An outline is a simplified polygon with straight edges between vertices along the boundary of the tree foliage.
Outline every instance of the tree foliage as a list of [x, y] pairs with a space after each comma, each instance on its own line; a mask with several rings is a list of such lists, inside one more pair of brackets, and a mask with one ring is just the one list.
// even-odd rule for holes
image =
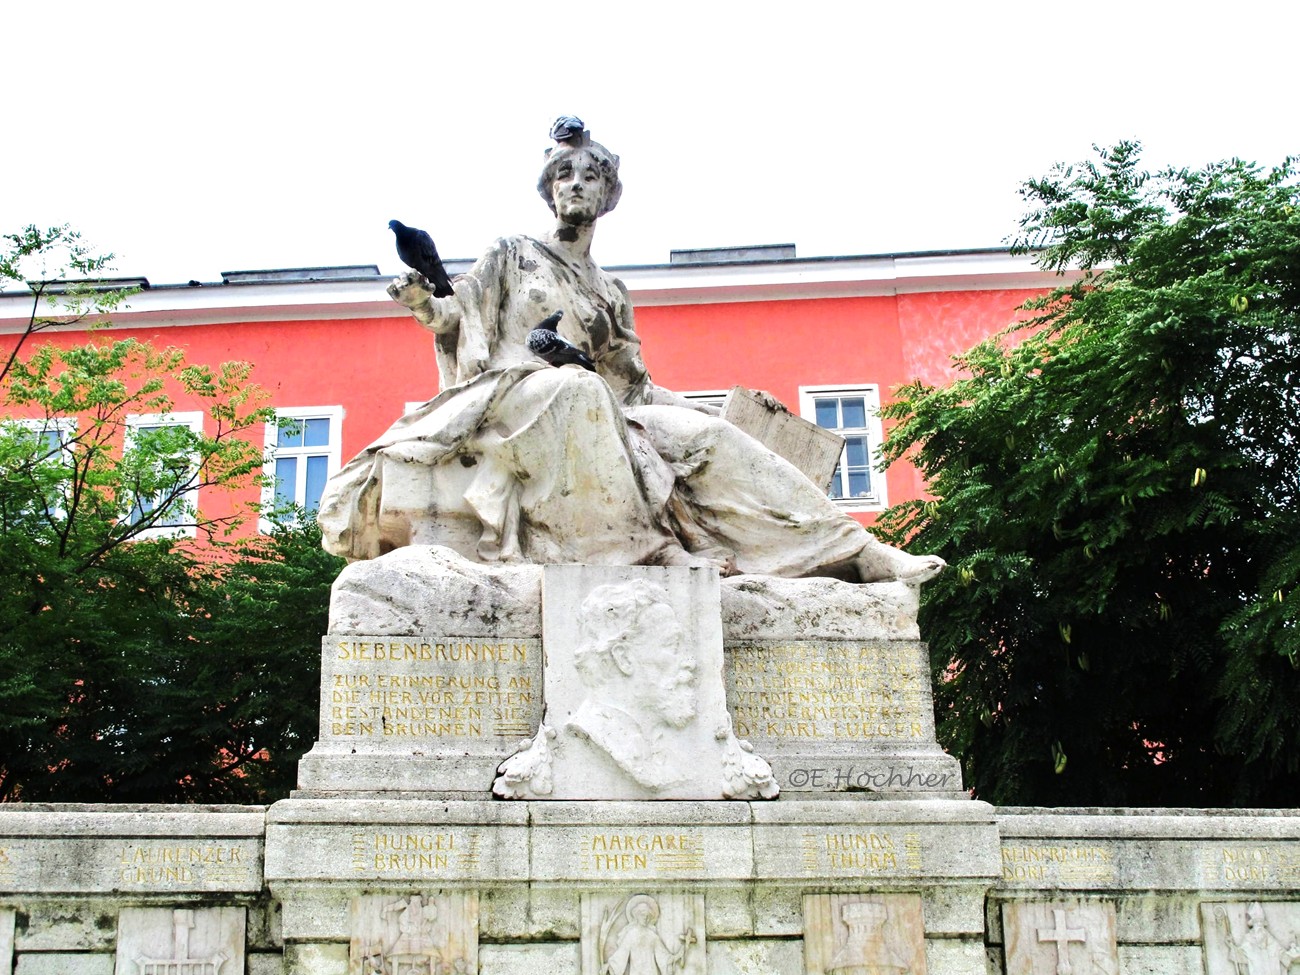
[[[217, 496], [253, 489], [262, 473], [262, 424], [274, 419], [245, 362], [210, 367], [187, 363], [181, 351], [103, 337], [72, 347], [40, 345], [19, 356], [22, 343], [52, 322], [101, 316], [123, 296], [87, 283], [69, 285], [27, 281], [35, 296], [31, 322], [0, 369], [0, 741], [0, 800], [254, 801], [284, 794], [291, 783], [295, 760], [315, 734], [320, 634], [325, 631], [329, 585], [342, 563], [320, 550], [319, 533], [305, 518], [253, 539], [232, 534], [256, 511]], [[23, 281], [22, 266], [71, 241], [73, 270], [101, 272], [106, 259], [92, 257], [66, 228], [43, 233], [28, 227], [0, 262], [0, 278]], [[202, 413], [203, 425], [132, 424], [131, 417], [171, 414], [178, 400]], [[50, 316], [37, 316], [44, 303], [54, 302]]]
[[1019, 249], [1039, 248], [1043, 267], [1083, 272], [1028, 307], [1030, 320], [960, 357], [963, 377], [943, 389], [910, 384], [883, 413], [898, 422], [885, 446], [886, 460], [910, 456], [928, 478], [934, 500], [898, 504], [883, 521], [890, 538], [945, 557], [953, 567], [926, 590], [921, 619], [936, 667], [936, 700], [942, 740], [963, 762], [968, 782], [980, 796], [999, 803], [1172, 805], [1293, 804], [1300, 784], [1300, 335], [1300, 197], [1292, 161], [1268, 170], [1238, 160], [1153, 174], [1141, 171], [1138, 145], [1126, 143], [1026, 184]]

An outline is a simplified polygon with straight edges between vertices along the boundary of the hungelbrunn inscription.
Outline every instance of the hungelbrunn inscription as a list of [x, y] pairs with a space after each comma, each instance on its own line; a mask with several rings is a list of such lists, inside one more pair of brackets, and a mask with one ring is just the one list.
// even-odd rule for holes
[[766, 742], [849, 741], [868, 743], [926, 742], [934, 737], [927, 674], [915, 643], [863, 643], [828, 641], [753, 641], [728, 648], [728, 699], [738, 737]]
[[482, 831], [425, 830], [421, 831], [393, 830], [367, 830], [354, 832], [351, 837], [351, 873], [375, 876], [432, 876], [473, 874], [480, 864]]

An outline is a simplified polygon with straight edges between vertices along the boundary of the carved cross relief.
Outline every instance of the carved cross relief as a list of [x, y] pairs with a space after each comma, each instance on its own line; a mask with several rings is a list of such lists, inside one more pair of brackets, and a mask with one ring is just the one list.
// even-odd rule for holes
[[1007, 975], [1116, 975], [1119, 969], [1115, 927], [1115, 908], [1112, 902], [1085, 900], [1043, 902], [1015, 901], [1003, 904], [1004, 949]]

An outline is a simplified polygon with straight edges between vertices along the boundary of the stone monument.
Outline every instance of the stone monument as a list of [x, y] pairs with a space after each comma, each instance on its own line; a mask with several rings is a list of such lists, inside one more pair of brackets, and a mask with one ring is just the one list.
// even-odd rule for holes
[[[320, 515], [328, 546], [353, 560], [336, 581], [322, 654], [319, 740], [301, 762], [296, 794], [269, 807], [0, 805], [0, 975], [734, 975], [1056, 975], [1123, 972], [1294, 975], [1300, 956], [1300, 815], [1293, 811], [999, 809], [966, 796], [956, 762], [935, 743], [927, 653], [916, 629], [918, 586], [944, 565], [884, 547], [835, 507], [801, 469], [822, 478], [826, 449], [797, 443], [798, 424], [762, 396], [733, 397], [731, 415], [755, 436], [651, 383], [643, 365], [626, 290], [590, 260], [593, 226], [621, 195], [617, 158], [570, 118], [557, 122], [538, 188], [558, 219], [547, 238], [505, 237], [443, 296], [421, 275], [403, 275], [389, 290], [434, 336], [444, 392], [403, 418], [330, 481]], [[530, 328], [548, 320], [579, 353], [557, 368], [528, 352]]]
[[[291, 926], [343, 886], [350, 893], [350, 971], [452, 971], [449, 952], [428, 932], [403, 955], [380, 917], [451, 893], [550, 912], [580, 906], [560, 927], [575, 926], [587, 975], [672, 975], [709, 970], [709, 912], [735, 898], [780, 889], [797, 904], [810, 878], [829, 892], [802, 904], [821, 950], [818, 972], [926, 971], [920, 894], [869, 897], [874, 877], [979, 892], [994, 859], [960, 855], [949, 868], [923, 849], [987, 849], [989, 808], [964, 796], [958, 766], [935, 742], [926, 650], [916, 630], [917, 587], [944, 567], [938, 558], [912, 556], [880, 544], [796, 466], [729, 421], [652, 383], [643, 365], [626, 290], [590, 260], [594, 224], [621, 196], [617, 158], [578, 125], [558, 126], [537, 187], [558, 219], [551, 236], [503, 238], [441, 298], [421, 273], [404, 274], [388, 291], [435, 335], [443, 392], [399, 420], [328, 483], [319, 515], [328, 548], [353, 560], [334, 585], [330, 631], [323, 642], [320, 739], [300, 765], [300, 790], [270, 813], [267, 876]], [[735, 418], [823, 479], [828, 447], [822, 438], [800, 450], [800, 424], [769, 396], [732, 395]], [[584, 354], [557, 368], [529, 353], [528, 332], [541, 321]], [[874, 800], [870, 813], [842, 800]]]

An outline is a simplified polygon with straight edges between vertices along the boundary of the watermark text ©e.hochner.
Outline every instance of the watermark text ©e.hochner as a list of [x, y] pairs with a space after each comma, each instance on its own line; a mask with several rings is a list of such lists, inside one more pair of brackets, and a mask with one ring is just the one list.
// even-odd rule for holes
[[851, 767], [812, 767], [791, 769], [786, 777], [786, 787], [790, 789], [857, 790], [911, 789], [959, 789], [957, 773], [919, 770], [912, 766], [897, 767], [887, 766], [859, 769]]

